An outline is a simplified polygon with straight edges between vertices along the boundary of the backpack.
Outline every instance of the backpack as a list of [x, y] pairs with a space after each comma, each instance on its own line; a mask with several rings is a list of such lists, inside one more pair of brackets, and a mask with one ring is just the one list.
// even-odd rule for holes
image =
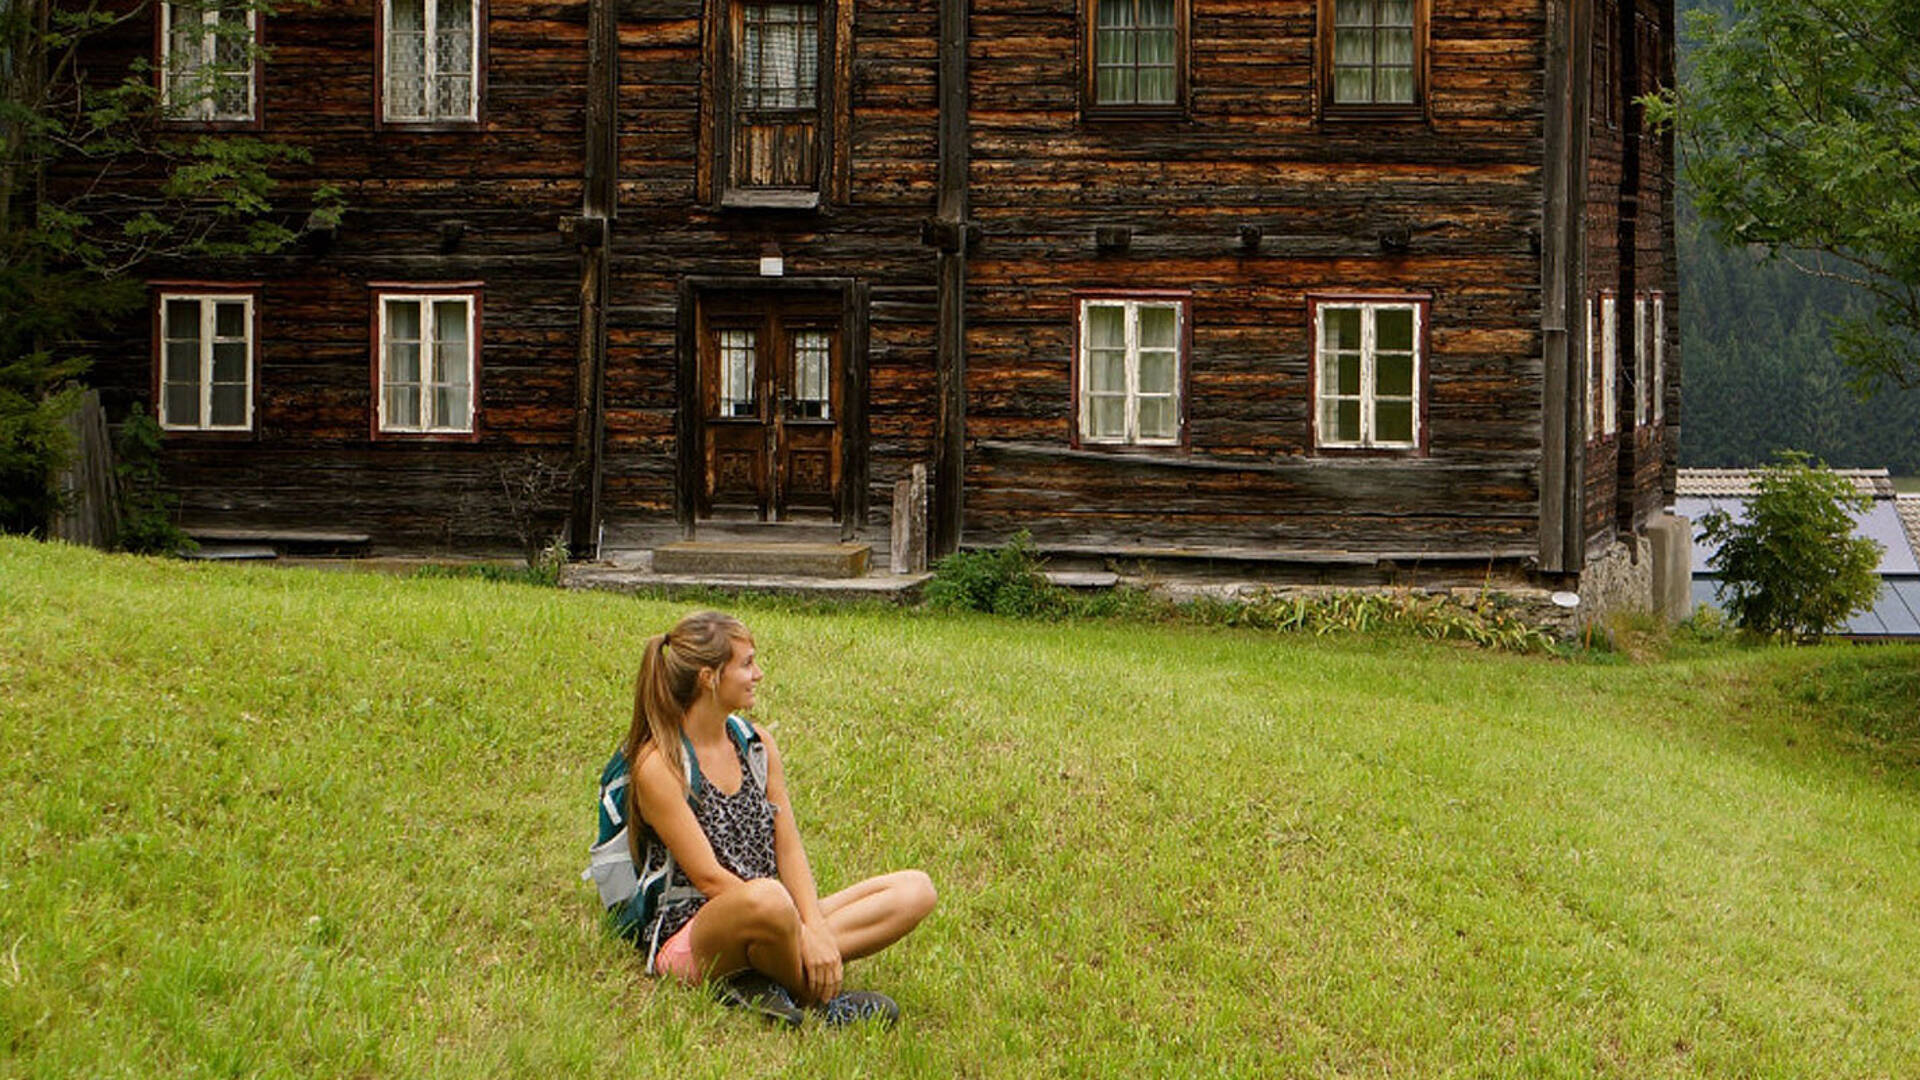
[[[705, 895], [692, 885], [673, 885], [675, 862], [667, 847], [644, 821], [638, 822], [642, 863], [636, 868], [629, 838], [626, 797], [631, 778], [630, 765], [623, 753], [616, 751], [603, 770], [599, 784], [597, 841], [591, 846], [589, 864], [580, 877], [595, 882], [613, 932], [647, 949], [649, 970], [657, 948], [658, 914], [668, 904]], [[728, 734], [742, 753], [755, 782], [764, 790], [767, 776], [767, 753], [763, 741], [749, 722], [731, 714], [727, 721]], [[705, 784], [691, 742], [682, 734], [683, 773], [689, 800]]]

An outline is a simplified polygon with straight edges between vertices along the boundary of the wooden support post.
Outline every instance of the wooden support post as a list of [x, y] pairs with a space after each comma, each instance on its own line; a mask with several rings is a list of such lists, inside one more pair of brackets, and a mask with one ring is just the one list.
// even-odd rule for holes
[[934, 455], [934, 494], [929, 539], [933, 555], [944, 555], [958, 549], [964, 514], [965, 455], [965, 305], [968, 216], [968, 141], [966, 63], [969, 0], [941, 0], [939, 28], [939, 138], [937, 231], [955, 239], [937, 245], [937, 410]]
[[572, 494], [569, 535], [570, 548], [576, 557], [597, 550], [601, 515], [600, 495], [603, 483], [604, 389], [608, 336], [606, 301], [611, 261], [612, 226], [617, 200], [615, 101], [617, 86], [617, 18], [613, 0], [590, 0], [587, 92], [585, 124], [583, 216], [574, 236], [581, 258], [576, 384], [576, 410], [569, 480]]
[[928, 565], [927, 548], [927, 471], [924, 465], [915, 463], [911, 468], [910, 476], [895, 482], [890, 552], [890, 569], [896, 574], [924, 572]]
[[1548, 0], [1546, 24], [1543, 201], [1541, 232], [1541, 313], [1543, 364], [1539, 547], [1539, 568], [1548, 573], [1578, 572], [1584, 563], [1585, 346], [1586, 342], [1585, 257], [1588, 51], [1583, 14], [1590, 0]]

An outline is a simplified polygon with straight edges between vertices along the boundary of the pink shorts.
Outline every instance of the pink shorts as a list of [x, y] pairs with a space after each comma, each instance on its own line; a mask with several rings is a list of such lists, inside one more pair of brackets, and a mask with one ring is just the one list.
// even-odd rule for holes
[[659, 947], [654, 960], [656, 973], [673, 975], [687, 985], [701, 982], [700, 973], [695, 964], [690, 941], [691, 925], [691, 920]]

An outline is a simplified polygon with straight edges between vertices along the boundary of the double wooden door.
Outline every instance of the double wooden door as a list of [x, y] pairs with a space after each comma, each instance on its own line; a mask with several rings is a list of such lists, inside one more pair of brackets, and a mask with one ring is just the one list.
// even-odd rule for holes
[[842, 474], [841, 431], [844, 348], [839, 297], [743, 296], [708, 297], [701, 306], [700, 349], [701, 413], [705, 446], [704, 478], [699, 509], [702, 516], [752, 514], [760, 520], [779, 520], [797, 516], [837, 515]]

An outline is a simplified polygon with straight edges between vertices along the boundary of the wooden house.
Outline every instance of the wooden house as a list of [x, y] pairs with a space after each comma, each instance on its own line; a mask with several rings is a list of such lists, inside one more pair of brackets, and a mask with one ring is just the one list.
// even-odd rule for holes
[[[1672, 81], [1672, 0], [321, 0], [261, 17], [163, 1], [93, 62], [153, 61], [158, 78], [220, 73], [223, 92], [176, 111], [181, 129], [250, 131], [305, 148], [313, 160], [288, 185], [337, 184], [350, 204], [341, 228], [271, 258], [170, 268], [152, 282], [152, 313], [99, 363], [118, 409], [146, 399], [163, 418], [167, 473], [193, 526], [355, 529], [388, 546], [480, 547], [509, 538], [532, 504], [568, 528], [576, 552], [698, 535], [710, 522], [837, 523], [842, 536], [885, 540], [893, 486], [916, 463], [930, 467], [933, 550], [995, 543], [1024, 528], [1044, 551], [1095, 558], [1195, 557], [1365, 577], [1411, 566], [1510, 570], [1561, 586], [1641, 532], [1672, 492], [1679, 398], [1671, 149], [1633, 100]], [[266, 53], [223, 70], [215, 21], [239, 17]]]

